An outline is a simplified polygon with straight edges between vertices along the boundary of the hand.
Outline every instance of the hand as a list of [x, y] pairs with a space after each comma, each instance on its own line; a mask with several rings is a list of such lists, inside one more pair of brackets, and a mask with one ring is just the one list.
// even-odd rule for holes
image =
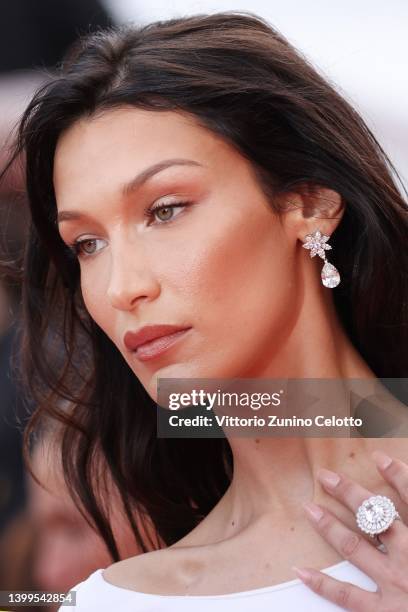
[[[313, 568], [293, 568], [301, 580], [316, 593], [347, 610], [354, 612], [408, 612], [408, 527], [400, 520], [394, 520], [391, 526], [380, 535], [381, 542], [386, 546], [387, 553], [382, 552], [366, 540], [362, 531], [355, 532], [347, 527], [332, 513], [323, 507], [307, 502], [304, 507], [316, 530], [346, 559], [359, 568], [376, 582], [378, 588], [376, 592], [368, 591], [350, 583], [341, 581]], [[355, 514], [362, 501], [375, 494], [343, 475], [321, 469], [317, 475], [325, 490], [351, 510]], [[373, 451], [372, 456], [381, 475], [398, 493], [403, 504], [408, 504], [408, 465], [398, 459], [391, 459], [381, 451]]]

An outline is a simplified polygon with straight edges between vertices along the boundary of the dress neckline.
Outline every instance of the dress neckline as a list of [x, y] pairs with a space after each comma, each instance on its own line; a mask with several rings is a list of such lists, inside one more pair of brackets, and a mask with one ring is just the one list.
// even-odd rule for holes
[[[98, 568], [92, 575], [98, 577], [103, 584], [105, 588], [113, 588], [127, 593], [149, 598], [158, 598], [187, 599], [200, 600], [219, 599], [236, 598], [244, 596], [248, 596], [262, 594], [285, 589], [296, 586], [304, 583], [298, 578], [297, 578], [274, 585], [236, 592], [216, 595], [166, 595], [141, 592], [116, 585], [106, 580], [103, 576], [103, 572], [105, 568]], [[318, 571], [330, 573], [345, 565], [351, 565], [348, 560], [344, 560]]]

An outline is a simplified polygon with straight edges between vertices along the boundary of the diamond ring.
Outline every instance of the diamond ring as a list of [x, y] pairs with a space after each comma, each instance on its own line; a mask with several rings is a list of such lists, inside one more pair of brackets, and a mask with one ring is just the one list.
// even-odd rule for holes
[[379, 495], [375, 495], [367, 499], [361, 504], [356, 513], [356, 519], [358, 527], [364, 532], [379, 541], [378, 534], [385, 532], [392, 524], [395, 519], [402, 520], [391, 499], [385, 496]]

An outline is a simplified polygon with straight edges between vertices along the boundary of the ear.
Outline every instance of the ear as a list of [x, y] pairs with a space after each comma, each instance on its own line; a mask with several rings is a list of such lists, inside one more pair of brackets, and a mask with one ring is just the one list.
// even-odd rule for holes
[[344, 213], [345, 207], [344, 202], [339, 193], [326, 187], [310, 183], [303, 183], [298, 185], [290, 192], [280, 195], [281, 204], [283, 211], [281, 221], [289, 233], [303, 242], [305, 236], [318, 228], [323, 233], [330, 236], [338, 226]]

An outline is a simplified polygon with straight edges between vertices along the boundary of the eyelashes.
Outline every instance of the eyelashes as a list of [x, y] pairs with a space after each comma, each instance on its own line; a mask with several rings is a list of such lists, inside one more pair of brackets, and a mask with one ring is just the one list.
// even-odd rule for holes
[[88, 257], [92, 255], [93, 253], [85, 253], [80, 249], [82, 249], [82, 245], [88, 243], [95, 243], [101, 240], [99, 239], [87, 238], [86, 239], [78, 240], [68, 246], [68, 248], [73, 256], [78, 257]]
[[[184, 208], [192, 203], [189, 201], [179, 201], [174, 203], [166, 204], [161, 204], [147, 208], [144, 212], [144, 215], [149, 218], [154, 218], [158, 211], [165, 209]], [[173, 217], [169, 220], [166, 220], [159, 224], [167, 223], [167, 222], [171, 221]]]
[[[86, 238], [82, 239], [79, 239], [68, 245], [67, 244], [68, 254], [71, 258], [84, 258], [91, 257], [94, 253], [99, 252], [94, 250], [90, 253], [83, 250], [83, 245], [87, 244], [94, 244], [100, 242], [104, 242], [104, 240], [96, 238]], [[144, 212], [144, 216], [150, 219], [154, 219], [158, 212], [162, 210], [172, 210], [178, 208], [184, 209], [193, 203], [190, 201], [186, 200], [167, 204], [161, 204], [147, 208]], [[153, 225], [165, 225], [171, 223], [173, 219], [180, 215], [172, 215], [169, 219], [161, 220]]]

